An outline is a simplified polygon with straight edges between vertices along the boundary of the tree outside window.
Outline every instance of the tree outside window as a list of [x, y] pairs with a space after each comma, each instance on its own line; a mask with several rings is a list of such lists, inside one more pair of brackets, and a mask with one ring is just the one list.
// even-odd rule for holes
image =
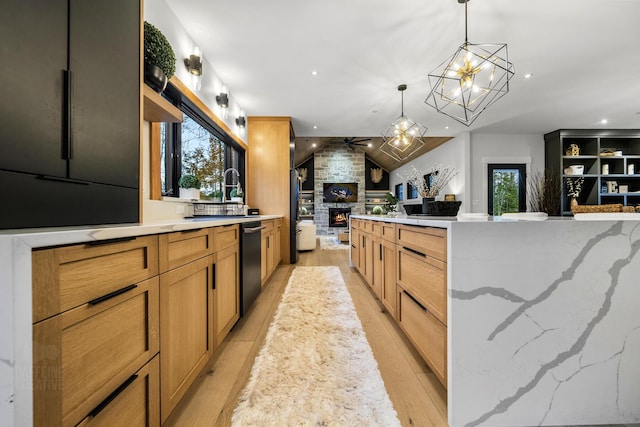
[[498, 216], [504, 213], [524, 212], [526, 209], [526, 165], [522, 164], [489, 164], [488, 169], [490, 186], [489, 191], [488, 210], [491, 215]]
[[188, 116], [186, 114], [182, 125], [182, 137], [181, 141], [182, 155], [182, 174], [193, 174], [202, 182], [201, 192], [206, 195], [222, 190], [223, 171], [224, 173], [225, 144], [210, 132]]

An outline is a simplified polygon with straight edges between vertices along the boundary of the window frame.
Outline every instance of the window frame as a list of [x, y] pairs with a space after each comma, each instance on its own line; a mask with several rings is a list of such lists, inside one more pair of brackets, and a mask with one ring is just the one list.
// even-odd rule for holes
[[488, 182], [487, 201], [487, 210], [489, 215], [494, 215], [493, 209], [494, 199], [493, 201], [494, 189], [494, 185], [493, 174], [495, 170], [507, 169], [518, 170], [519, 175], [518, 188], [518, 212], [525, 212], [527, 207], [526, 189], [527, 169], [527, 163], [487, 163], [487, 178]]
[[[191, 100], [170, 82], [162, 95], [167, 100], [221, 141], [224, 145], [224, 171], [234, 167], [240, 175], [238, 180], [241, 186], [246, 189], [246, 149], [237, 142], [220, 126]], [[163, 161], [165, 166], [165, 188], [161, 189], [163, 197], [179, 197], [178, 182], [182, 172], [182, 123], [166, 123], [166, 130], [167, 144]], [[230, 197], [231, 188], [225, 188], [226, 198]]]

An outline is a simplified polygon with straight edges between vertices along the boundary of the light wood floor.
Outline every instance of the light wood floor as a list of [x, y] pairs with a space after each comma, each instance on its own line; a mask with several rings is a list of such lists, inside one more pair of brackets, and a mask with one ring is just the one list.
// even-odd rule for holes
[[235, 406], [249, 376], [253, 361], [262, 346], [268, 327], [288, 281], [291, 272], [296, 265], [332, 265], [340, 268], [381, 372], [388, 393], [403, 426], [447, 426], [446, 392], [398, 327], [373, 294], [358, 272], [349, 266], [348, 251], [320, 250], [319, 246], [314, 251], [301, 253], [299, 262], [294, 265], [280, 265], [264, 288], [248, 314], [240, 320], [218, 350], [209, 368], [196, 382], [165, 424], [169, 426], [228, 426]]

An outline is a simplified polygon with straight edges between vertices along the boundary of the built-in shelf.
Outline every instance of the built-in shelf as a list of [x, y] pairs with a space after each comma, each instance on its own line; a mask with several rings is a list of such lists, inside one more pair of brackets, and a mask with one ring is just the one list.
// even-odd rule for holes
[[183, 121], [183, 114], [181, 110], [177, 108], [146, 84], [143, 84], [144, 109], [143, 116], [145, 121], [154, 122], [167, 122], [174, 123]]

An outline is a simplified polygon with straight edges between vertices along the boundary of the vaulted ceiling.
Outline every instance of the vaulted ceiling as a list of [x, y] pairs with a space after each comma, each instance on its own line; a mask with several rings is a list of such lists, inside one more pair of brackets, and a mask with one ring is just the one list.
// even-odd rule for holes
[[243, 0], [239, 1], [165, 0], [249, 116], [291, 116], [301, 149], [308, 150], [304, 143], [319, 138], [376, 137], [400, 115], [400, 96], [396, 86], [403, 83], [409, 85], [404, 94], [404, 114], [429, 127], [428, 138], [451, 137], [467, 131], [482, 133], [542, 134], [561, 128], [640, 128], [640, 57], [638, 53], [640, 5], [639, 0], [471, 0], [468, 5], [468, 36], [471, 43], [506, 43], [516, 72], [510, 84], [510, 92], [491, 107], [469, 128], [437, 112], [423, 102], [429, 90], [427, 75], [453, 54], [464, 40], [464, 7], [455, 0], [326, 0], [313, 2], [296, 0]]

